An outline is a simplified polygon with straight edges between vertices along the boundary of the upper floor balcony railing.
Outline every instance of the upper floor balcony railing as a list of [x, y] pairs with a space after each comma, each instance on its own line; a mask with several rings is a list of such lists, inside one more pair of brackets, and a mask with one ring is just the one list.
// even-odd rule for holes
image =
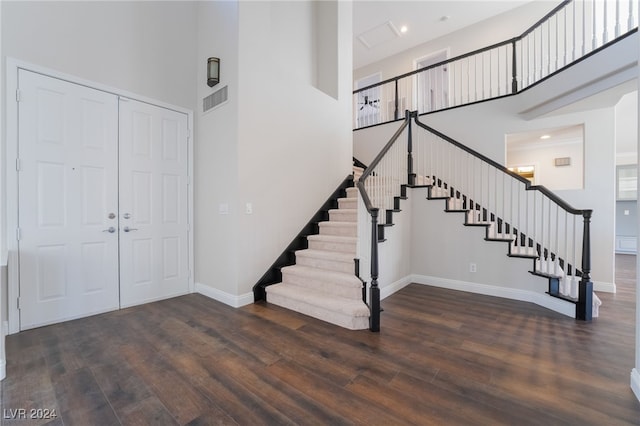
[[515, 94], [543, 80], [570, 65], [592, 54], [616, 40], [626, 36], [638, 29], [638, 2], [633, 0], [565, 0], [520, 36], [401, 75], [354, 91], [354, 128], [357, 129], [404, 118], [404, 110], [412, 110], [422, 114]]

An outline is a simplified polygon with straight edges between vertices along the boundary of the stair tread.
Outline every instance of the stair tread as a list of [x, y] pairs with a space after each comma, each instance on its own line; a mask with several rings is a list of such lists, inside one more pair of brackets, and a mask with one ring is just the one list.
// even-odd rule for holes
[[540, 270], [534, 270], [532, 271], [528, 271], [532, 274], [538, 276], [547, 278], [551, 278], [562, 279], [564, 275], [560, 275], [547, 272], [544, 272]]
[[306, 239], [310, 240], [328, 242], [355, 243], [357, 243], [358, 237], [346, 236], [333, 235], [319, 234], [308, 235]]
[[358, 210], [354, 208], [337, 208], [335, 209], [329, 209], [329, 212], [349, 213], [353, 213], [357, 214], [357, 212]]
[[306, 278], [311, 278], [320, 279], [324, 281], [334, 281], [342, 285], [346, 285], [361, 288], [362, 286], [362, 282], [355, 275], [338, 271], [331, 271], [303, 265], [290, 265], [281, 269], [283, 276], [290, 273], [291, 274]]
[[314, 249], [303, 249], [295, 252], [296, 257], [303, 257], [321, 259], [338, 261], [349, 262], [353, 262], [354, 256], [352, 253], [339, 252], [333, 251], [322, 250]]
[[319, 226], [326, 226], [345, 227], [353, 227], [357, 226], [357, 222], [339, 221], [324, 221], [319, 223]]

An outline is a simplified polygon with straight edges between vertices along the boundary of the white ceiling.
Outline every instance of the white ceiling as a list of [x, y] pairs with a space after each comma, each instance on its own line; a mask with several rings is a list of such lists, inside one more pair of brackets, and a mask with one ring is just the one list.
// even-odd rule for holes
[[[356, 0], [353, 4], [353, 68], [356, 69], [468, 26], [522, 5], [533, 0], [432, 0], [410, 1], [368, 0]], [[408, 31], [403, 34], [398, 33], [402, 26], [407, 26]], [[368, 48], [361, 39], [370, 43]], [[394, 33], [394, 28], [399, 31]]]

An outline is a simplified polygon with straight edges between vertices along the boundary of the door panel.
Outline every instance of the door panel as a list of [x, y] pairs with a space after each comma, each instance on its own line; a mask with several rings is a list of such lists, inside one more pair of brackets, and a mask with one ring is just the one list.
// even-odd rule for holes
[[136, 101], [122, 99], [120, 103], [120, 228], [121, 250], [120, 256], [121, 304], [124, 307], [187, 293], [188, 287], [187, 156], [188, 131], [187, 126], [187, 115]]
[[118, 233], [102, 232], [112, 226], [117, 229], [117, 217], [109, 219], [109, 213], [117, 213], [118, 109], [117, 96], [20, 69], [19, 80], [21, 99], [19, 105], [19, 155], [21, 167], [19, 173], [19, 239], [20, 311], [21, 330], [119, 308], [118, 278]]

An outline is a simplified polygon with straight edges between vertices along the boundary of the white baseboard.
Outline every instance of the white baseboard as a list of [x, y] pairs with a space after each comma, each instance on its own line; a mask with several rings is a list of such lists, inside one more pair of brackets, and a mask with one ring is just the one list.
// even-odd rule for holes
[[607, 282], [593, 281], [593, 290], [596, 291], [610, 293], [616, 293], [616, 284]]
[[0, 381], [6, 378], [6, 363], [5, 359], [1, 358], [0, 359]]
[[521, 301], [530, 302], [554, 311], [573, 318], [575, 317], [575, 305], [557, 298], [544, 294], [540, 294], [530, 291], [476, 283], [421, 275], [411, 275], [410, 282], [455, 290], [471, 292], [472, 293], [504, 298]]
[[380, 288], [380, 296], [381, 300], [391, 295], [405, 287], [411, 283], [412, 283], [411, 277], [413, 276], [409, 275], [397, 281], [386, 286]]
[[633, 368], [631, 372], [631, 388], [633, 391], [637, 399], [640, 401], [640, 372], [635, 368]]
[[195, 282], [195, 292], [203, 295], [220, 302], [236, 308], [250, 304], [254, 302], [254, 296], [252, 292], [247, 293], [243, 295], [237, 296], [203, 284]]

